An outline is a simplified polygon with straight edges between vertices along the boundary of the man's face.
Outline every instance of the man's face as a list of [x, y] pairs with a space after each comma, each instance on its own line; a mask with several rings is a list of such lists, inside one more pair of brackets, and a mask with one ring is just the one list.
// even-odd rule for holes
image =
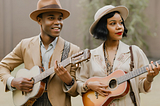
[[38, 18], [38, 22], [41, 26], [41, 32], [42, 36], [46, 36], [46, 35], [51, 37], [55, 37], [54, 38], [59, 36], [61, 30], [63, 26], [63, 14], [59, 12], [46, 12], [48, 13], [43, 13], [41, 19], [39, 16]]

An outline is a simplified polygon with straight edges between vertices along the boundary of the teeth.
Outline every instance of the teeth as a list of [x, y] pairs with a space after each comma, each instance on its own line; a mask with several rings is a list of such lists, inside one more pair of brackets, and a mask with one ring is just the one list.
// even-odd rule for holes
[[56, 29], [60, 29], [58, 28], [53, 28]]

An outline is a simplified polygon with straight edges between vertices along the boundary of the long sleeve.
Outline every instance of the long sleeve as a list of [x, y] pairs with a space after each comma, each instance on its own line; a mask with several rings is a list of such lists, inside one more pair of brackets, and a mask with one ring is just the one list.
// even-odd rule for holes
[[[1, 82], [2, 80], [5, 86], [7, 82], [7, 79], [10, 77], [12, 77], [11, 74], [10, 70], [11, 71], [16, 67], [22, 63], [23, 63], [23, 58], [22, 54], [21, 47], [22, 42], [20, 42], [13, 50], [12, 52], [11, 52], [5, 57], [1, 60], [0, 65], [0, 79], [2, 79]], [[7, 86], [6, 87], [6, 91], [8, 91]]]

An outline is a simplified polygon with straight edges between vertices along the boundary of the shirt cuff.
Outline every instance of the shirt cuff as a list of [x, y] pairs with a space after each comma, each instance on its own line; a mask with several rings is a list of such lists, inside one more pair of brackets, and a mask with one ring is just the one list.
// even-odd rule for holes
[[17, 90], [15, 88], [11, 87], [11, 83], [14, 78], [15, 77], [9, 77], [7, 80], [7, 86], [10, 91], [12, 91]]
[[66, 89], [69, 90], [74, 84], [74, 78], [72, 78], [72, 84], [70, 85], [65, 84]]

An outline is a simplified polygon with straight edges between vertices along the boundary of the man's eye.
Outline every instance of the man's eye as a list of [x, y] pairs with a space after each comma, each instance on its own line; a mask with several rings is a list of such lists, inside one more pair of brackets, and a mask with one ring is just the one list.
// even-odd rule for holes
[[59, 20], [62, 20], [64, 18], [60, 17]]
[[55, 18], [53, 17], [49, 17], [49, 19], [53, 20]]

